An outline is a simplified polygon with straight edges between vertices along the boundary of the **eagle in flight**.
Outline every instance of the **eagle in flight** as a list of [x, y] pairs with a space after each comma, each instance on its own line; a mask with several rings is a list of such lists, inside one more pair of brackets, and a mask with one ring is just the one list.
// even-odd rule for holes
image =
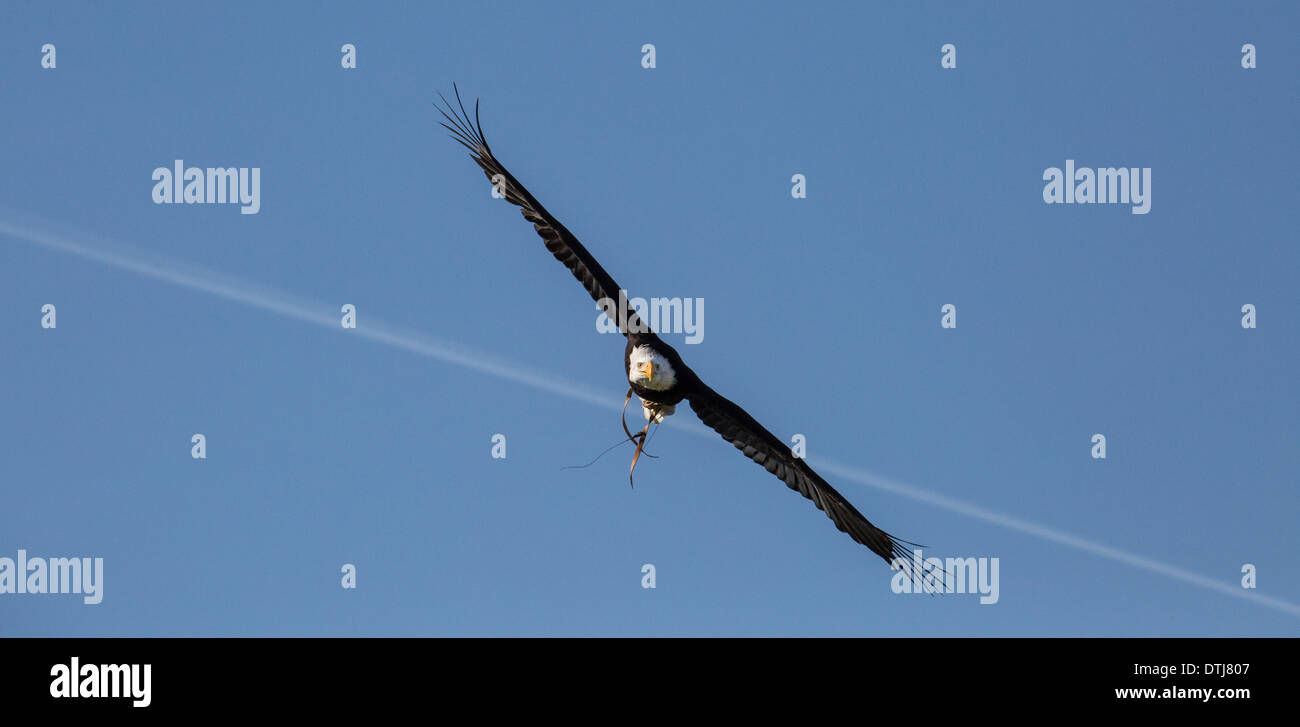
[[[741, 452], [816, 505], [839, 529], [895, 567], [910, 570], [911, 554], [906, 546], [923, 547], [895, 537], [875, 526], [800, 457], [795, 457], [789, 447], [736, 404], [714, 391], [686, 364], [676, 350], [645, 325], [632, 307], [620, 305], [619, 330], [625, 334], [624, 371], [630, 386], [624, 406], [634, 393], [640, 400], [647, 423], [639, 435], [632, 435], [624, 423], [625, 433], [638, 444], [631, 468], [642, 451], [648, 426], [674, 413], [676, 406], [685, 399], [698, 417]], [[504, 166], [494, 155], [486, 141], [478, 117], [478, 103], [472, 120], [455, 88], [456, 107], [440, 94], [445, 108], [438, 108], [447, 121], [441, 124], [463, 145], [500, 194], [509, 202], [520, 207], [523, 217], [533, 224], [549, 252], [567, 267], [597, 303], [617, 300], [626, 293], [572, 233], [547, 210]]]

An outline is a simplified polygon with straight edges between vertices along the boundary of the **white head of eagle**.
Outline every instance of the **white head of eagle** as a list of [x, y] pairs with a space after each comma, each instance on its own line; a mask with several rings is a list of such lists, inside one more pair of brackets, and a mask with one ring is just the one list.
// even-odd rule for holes
[[654, 391], [665, 391], [672, 388], [676, 384], [675, 372], [669, 361], [663, 356], [647, 345], [641, 345], [633, 349], [629, 356], [629, 365], [628, 378], [629, 382]]
[[[646, 344], [633, 348], [628, 357], [629, 363], [628, 379], [630, 383], [654, 391], [666, 391], [677, 385], [676, 374], [670, 362], [662, 355]], [[643, 401], [643, 413], [646, 419], [655, 422], [659, 422], [676, 411], [674, 406], [654, 404], [650, 405]]]

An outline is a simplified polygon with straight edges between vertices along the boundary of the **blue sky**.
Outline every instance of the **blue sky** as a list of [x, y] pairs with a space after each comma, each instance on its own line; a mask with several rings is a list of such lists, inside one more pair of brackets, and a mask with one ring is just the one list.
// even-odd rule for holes
[[[432, 101], [454, 82], [482, 103], [482, 125], [498, 156], [633, 295], [704, 298], [704, 343], [666, 336], [706, 381], [782, 436], [805, 434], [810, 463], [883, 477], [1238, 588], [1243, 563], [1258, 568], [1258, 595], [1300, 604], [1296, 305], [1297, 9], [1293, 3], [1002, 5], [995, 9], [921, 3], [761, 4], [279, 4], [228, 10], [141, 3], [13, 7], [0, 30], [1, 162], [0, 238], [0, 555], [104, 557], [104, 602], [92, 606], [71, 595], [0, 595], [0, 635], [1297, 635], [1297, 615], [821, 471], [876, 524], [941, 556], [999, 558], [1000, 601], [892, 594], [888, 567], [722, 440], [664, 427], [627, 488], [628, 446], [574, 471], [620, 437], [623, 339], [596, 333], [594, 304], [438, 125]], [[325, 318], [352, 302], [360, 324], [445, 342], [519, 370], [504, 377], [128, 270], [12, 234], [17, 225], [73, 244], [288, 296]], [[152, 171], [179, 158], [188, 165], [261, 168], [261, 212], [242, 216], [234, 205], [154, 205]], [[1151, 167], [1152, 208], [1143, 216], [1122, 205], [1045, 205], [1042, 173], [1069, 160], [1086, 167]], [[525, 374], [590, 391], [603, 406], [518, 381]], [[357, 45], [357, 69], [340, 68], [341, 44]], [[357, 565], [357, 589], [340, 588], [341, 564]], [[942, 44], [957, 46], [957, 69], [940, 69]], [[507, 459], [490, 458], [492, 434], [507, 435]], [[189, 457], [193, 433], [207, 436], [207, 459]], [[57, 69], [41, 69], [42, 44], [56, 44]], [[57, 305], [57, 329], [40, 328], [43, 304]], [[939, 327], [945, 303], [958, 306], [957, 329]], [[1241, 68], [1242, 44], [1257, 46], [1258, 68]], [[807, 199], [790, 197], [794, 173], [807, 175]], [[1107, 436], [1107, 459], [1091, 458], [1091, 436]], [[642, 589], [642, 564], [656, 565], [656, 589]], [[1258, 328], [1240, 326], [1245, 303], [1257, 306]], [[656, 69], [640, 66], [644, 43], [656, 45]], [[685, 405], [673, 419], [699, 425]]]

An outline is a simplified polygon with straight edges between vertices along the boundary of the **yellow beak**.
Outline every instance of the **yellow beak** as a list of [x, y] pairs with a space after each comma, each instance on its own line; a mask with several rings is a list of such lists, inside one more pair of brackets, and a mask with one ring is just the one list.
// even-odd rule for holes
[[654, 366], [653, 362], [645, 362], [640, 365], [641, 371], [647, 380], [648, 382], [653, 380]]

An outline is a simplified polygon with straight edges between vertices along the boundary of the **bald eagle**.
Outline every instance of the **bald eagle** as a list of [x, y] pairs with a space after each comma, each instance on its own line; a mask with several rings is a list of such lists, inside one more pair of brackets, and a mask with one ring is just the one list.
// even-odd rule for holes
[[[895, 567], [908, 569], [912, 555], [905, 546], [924, 547], [895, 537], [875, 526], [800, 457], [794, 456], [790, 448], [736, 404], [715, 392], [686, 364], [676, 350], [643, 324], [633, 308], [620, 306], [619, 330], [625, 334], [624, 369], [630, 387], [624, 407], [633, 393], [640, 399], [647, 424], [639, 435], [632, 435], [624, 425], [625, 432], [638, 443], [632, 465], [634, 469], [649, 426], [674, 413], [676, 406], [685, 399], [698, 417], [741, 452], [816, 505], [839, 529]], [[520, 207], [523, 217], [531, 222], [547, 248], [572, 273], [597, 303], [619, 299], [621, 288], [570, 231], [544, 208], [494, 155], [484, 137], [476, 104], [472, 122], [456, 87], [456, 107], [440, 94], [445, 108], [439, 108], [447, 123], [441, 123], [463, 147], [507, 201]]]

